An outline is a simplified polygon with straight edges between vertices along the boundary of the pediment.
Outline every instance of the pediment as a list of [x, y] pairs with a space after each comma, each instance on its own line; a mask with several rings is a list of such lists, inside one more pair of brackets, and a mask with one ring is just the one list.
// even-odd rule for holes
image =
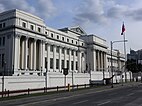
[[77, 27], [71, 27], [70, 30], [76, 33], [83, 35], [87, 35], [87, 33], [79, 26], [75, 26]]

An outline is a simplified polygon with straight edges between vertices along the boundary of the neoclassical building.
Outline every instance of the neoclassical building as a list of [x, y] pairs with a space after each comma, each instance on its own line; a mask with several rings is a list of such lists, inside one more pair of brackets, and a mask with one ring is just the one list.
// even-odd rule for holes
[[[44, 21], [40, 18], [29, 13], [19, 10], [15, 9], [11, 10], [1, 13], [0, 14], [0, 70], [0, 76], [3, 72], [7, 75], [14, 75], [18, 76], [23, 75], [36, 75], [40, 76], [44, 75], [46, 71], [51, 72], [62, 73], [62, 68], [68, 68], [69, 72], [80, 73], [84, 73], [95, 72], [108, 71], [109, 73], [110, 67], [110, 51], [107, 44], [106, 40], [97, 36], [92, 34], [90, 35], [85, 32], [80, 26], [70, 27], [59, 29], [58, 30], [50, 28], [45, 25]], [[123, 54], [119, 53], [119, 51], [113, 51], [113, 66], [115, 71], [121, 71], [121, 67], [123, 67], [125, 59]]]

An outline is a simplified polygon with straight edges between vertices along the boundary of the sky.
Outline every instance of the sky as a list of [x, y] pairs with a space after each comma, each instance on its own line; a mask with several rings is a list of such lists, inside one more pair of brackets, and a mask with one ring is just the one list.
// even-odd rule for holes
[[[123, 40], [123, 36], [121, 35], [120, 35], [122, 27], [122, 23], [124, 22], [126, 31], [125, 32], [125, 36], [128, 41], [126, 44], [127, 52], [129, 52], [130, 48], [136, 50], [142, 49], [142, 18], [142, 0], [0, 0], [0, 12], [1, 12], [12, 9], [19, 9], [33, 14], [43, 19], [47, 26], [53, 28], [58, 29], [66, 27], [78, 26], [82, 27], [87, 34], [93, 34], [98, 36], [106, 40], [109, 47], [110, 47], [110, 41], [116, 41]], [[123, 42], [119, 43], [114, 43], [113, 46], [114, 49], [118, 49], [122, 52], [124, 52], [123, 49]]]

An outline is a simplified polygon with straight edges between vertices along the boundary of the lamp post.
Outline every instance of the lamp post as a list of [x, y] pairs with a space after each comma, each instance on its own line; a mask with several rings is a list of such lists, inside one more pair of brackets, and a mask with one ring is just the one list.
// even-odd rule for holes
[[4, 69], [2, 75], [3, 75], [2, 78], [2, 99], [4, 95], [4, 79], [6, 66], [6, 62], [4, 62]]
[[113, 88], [113, 66], [112, 59], [112, 55], [113, 45], [114, 43], [123, 42], [127, 42], [127, 40], [121, 40], [119, 41], [111, 41], [111, 67], [112, 77], [112, 81], [111, 88]]

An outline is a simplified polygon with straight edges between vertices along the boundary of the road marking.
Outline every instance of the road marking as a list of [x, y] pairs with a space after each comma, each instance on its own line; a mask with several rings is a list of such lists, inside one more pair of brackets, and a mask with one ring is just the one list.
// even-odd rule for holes
[[131, 93], [126, 96], [131, 96], [135, 94], [133, 93]]
[[73, 103], [75, 106], [75, 104], [79, 104], [89, 101], [87, 100], [83, 100], [85, 101], [81, 101]]
[[111, 102], [112, 101], [108, 101], [104, 102], [97, 105], [100, 106]]
[[115, 95], [119, 93], [111, 93], [113, 94], [109, 94], [109, 96]]

